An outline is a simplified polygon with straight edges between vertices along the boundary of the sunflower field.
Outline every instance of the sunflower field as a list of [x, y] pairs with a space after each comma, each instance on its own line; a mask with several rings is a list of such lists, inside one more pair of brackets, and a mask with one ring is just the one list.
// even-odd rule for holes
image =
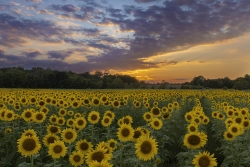
[[250, 130], [250, 104], [250, 92], [227, 90], [86, 90], [6, 89], [0, 89], [0, 167], [113, 167], [213, 167], [217, 166], [224, 167], [250, 167]]

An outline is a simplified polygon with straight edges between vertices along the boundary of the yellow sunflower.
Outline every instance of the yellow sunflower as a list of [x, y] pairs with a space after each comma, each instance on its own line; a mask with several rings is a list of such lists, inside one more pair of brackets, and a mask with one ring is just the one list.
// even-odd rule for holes
[[67, 152], [67, 148], [64, 143], [63, 141], [58, 141], [60, 140], [56, 141], [55, 142], [50, 144], [49, 147], [48, 153], [51, 157], [52, 156], [53, 159], [57, 159], [61, 157], [64, 157], [65, 156]]
[[46, 119], [46, 116], [44, 112], [36, 112], [33, 114], [33, 118], [34, 122], [41, 123]]
[[128, 115], [122, 118], [123, 125], [124, 124], [126, 124], [131, 125], [133, 122], [133, 118], [129, 115]]
[[198, 133], [193, 132], [191, 133], [189, 133], [184, 136], [184, 144], [187, 148], [196, 149], [202, 147], [206, 144], [207, 139], [207, 135], [205, 133], [201, 132], [196, 132]]
[[163, 125], [162, 121], [158, 118], [156, 118], [158, 117], [154, 118], [149, 122], [151, 123], [149, 123], [151, 127], [155, 130], [160, 130], [161, 129]]
[[24, 130], [24, 133], [23, 131], [22, 136], [37, 136], [37, 133], [33, 130], [35, 129], [27, 129], [29, 130]]
[[107, 110], [106, 112], [105, 110], [104, 116], [109, 116], [112, 120], [116, 117], [115, 116], [114, 112], [113, 112], [109, 110]]
[[186, 113], [185, 115], [185, 119], [187, 122], [191, 122], [193, 118], [193, 114], [189, 113]]
[[23, 119], [27, 122], [31, 122], [33, 117], [33, 115], [35, 111], [34, 109], [26, 109], [26, 111], [25, 109], [21, 115]]
[[148, 122], [150, 122], [151, 121], [153, 117], [151, 112], [145, 112], [143, 115], [143, 119]]
[[232, 134], [236, 136], [240, 135], [244, 133], [244, 129], [242, 125], [236, 123], [232, 123], [228, 128], [228, 131]]
[[135, 129], [134, 134], [132, 139], [133, 141], [137, 141], [141, 136], [145, 135], [141, 127], [139, 127]]
[[120, 141], [127, 141], [131, 140], [134, 134], [134, 130], [131, 126], [126, 124], [122, 124], [118, 130], [117, 135]]
[[74, 153], [73, 151], [69, 157], [69, 160], [72, 166], [76, 167], [82, 165], [84, 162], [84, 154], [82, 152], [78, 151], [74, 151]]
[[62, 140], [67, 143], [71, 143], [74, 142], [77, 136], [77, 134], [75, 130], [70, 128], [67, 128], [63, 130], [61, 134]]
[[75, 125], [75, 120], [73, 118], [69, 118], [68, 120], [67, 118], [66, 125], [69, 127], [74, 127]]
[[85, 154], [89, 152], [93, 148], [93, 144], [92, 146], [91, 142], [89, 142], [84, 139], [85, 140], [82, 140], [78, 141], [75, 145], [75, 149], [84, 153]]
[[212, 158], [214, 157], [214, 154], [209, 155], [211, 154], [210, 153], [205, 151], [202, 154], [200, 151], [198, 155], [195, 155], [194, 160], [193, 158], [192, 164], [196, 165], [194, 166], [197, 167], [216, 167], [217, 165], [216, 158]]
[[99, 162], [96, 160], [95, 160], [89, 163], [89, 167], [112, 167], [113, 165], [108, 162], [109, 161], [103, 160], [100, 162]]
[[107, 161], [111, 159], [112, 157], [112, 155], [108, 153], [106, 153], [107, 151], [108, 150], [102, 147], [99, 148], [95, 149], [96, 150], [91, 150], [91, 151], [87, 153], [87, 158], [86, 162], [89, 166], [92, 162], [96, 161], [100, 163], [103, 161]]
[[188, 125], [187, 128], [187, 129], [189, 133], [194, 132], [198, 132], [198, 125], [196, 124], [192, 124], [192, 123]]
[[8, 134], [12, 132], [13, 130], [10, 128], [5, 128], [4, 131], [5, 134]]
[[66, 109], [62, 108], [60, 108], [58, 112], [58, 115], [62, 117], [66, 116], [67, 114], [67, 113]]
[[22, 136], [17, 142], [18, 152], [20, 152], [22, 156], [26, 157], [29, 156], [33, 155], [38, 153], [41, 147], [41, 143], [40, 145], [39, 140], [37, 136]]
[[100, 105], [100, 101], [97, 97], [93, 97], [95, 98], [92, 98], [92, 104], [95, 106], [99, 106]]
[[47, 133], [58, 134], [62, 131], [61, 130], [59, 126], [49, 125], [47, 127]]
[[146, 161], [151, 160], [154, 156], [154, 155], [158, 153], [158, 148], [157, 148], [158, 146], [157, 141], [156, 143], [155, 139], [145, 137], [147, 136], [142, 136], [136, 143], [135, 146], [136, 150], [135, 153], [140, 160]]
[[66, 121], [64, 117], [58, 117], [57, 120], [57, 124], [61, 126], [63, 126], [64, 125]]
[[52, 143], [54, 143], [54, 142], [59, 140], [59, 137], [54, 134], [48, 134], [43, 137], [43, 142], [45, 146], [50, 147], [48, 146]]
[[91, 124], [95, 124], [98, 123], [99, 119], [100, 119], [100, 115], [99, 112], [95, 111], [91, 111], [88, 116], [88, 120]]
[[8, 110], [5, 110], [4, 119], [6, 121], [12, 121], [16, 118], [14, 117], [15, 115], [14, 111], [10, 110], [6, 109]]
[[53, 116], [52, 114], [49, 118], [50, 123], [55, 124], [57, 124], [57, 121], [58, 117], [57, 116], [53, 114]]
[[153, 109], [152, 107], [150, 112], [152, 113], [153, 117], [160, 117], [162, 113], [161, 114], [161, 109], [157, 107], [153, 107]]
[[229, 131], [225, 131], [227, 132], [224, 132], [223, 136], [225, 140], [226, 140], [230, 141], [235, 139], [236, 136]]
[[111, 140], [110, 138], [107, 142], [110, 148], [111, 146], [112, 150], [115, 150], [117, 147], [117, 141], [111, 138]]
[[111, 126], [110, 125], [112, 122], [112, 118], [111, 118], [108, 116], [104, 116], [102, 119], [101, 124], [105, 127]]
[[75, 119], [75, 124], [74, 124], [77, 129], [78, 127], [79, 131], [80, 129], [84, 129], [86, 127], [87, 123], [86, 119], [83, 117], [79, 117]]

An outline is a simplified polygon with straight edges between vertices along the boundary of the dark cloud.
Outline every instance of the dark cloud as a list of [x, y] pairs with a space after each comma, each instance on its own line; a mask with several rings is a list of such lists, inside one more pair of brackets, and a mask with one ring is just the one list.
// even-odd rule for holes
[[60, 59], [58, 60], [63, 60], [68, 57], [74, 52], [72, 51], [49, 51], [48, 53], [49, 57], [47, 58]]
[[32, 59], [37, 57], [38, 56], [42, 54], [38, 51], [33, 51], [31, 52], [23, 52], [23, 56], [24, 55], [29, 58], [33, 58]]
[[51, 5], [51, 8], [55, 10], [69, 12], [75, 12], [79, 10], [78, 7], [76, 7], [70, 4], [66, 4], [68, 5]]
[[135, 0], [135, 2], [140, 3], [146, 3], [158, 1], [159, 0]]

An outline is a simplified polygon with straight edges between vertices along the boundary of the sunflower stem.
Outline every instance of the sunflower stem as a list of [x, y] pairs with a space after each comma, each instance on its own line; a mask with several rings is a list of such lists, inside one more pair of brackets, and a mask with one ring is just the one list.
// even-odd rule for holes
[[56, 167], [56, 159], [54, 159], [54, 163], [53, 166]]
[[91, 139], [91, 143], [93, 143], [94, 135], [94, 125], [92, 125], [91, 133], [92, 135]]
[[31, 167], [35, 166], [34, 165], [33, 156], [31, 154], [30, 159], [31, 163]]
[[123, 153], [123, 146], [122, 144], [120, 151], [121, 151], [120, 158], [120, 167], [124, 166], [123, 165], [122, 161], [123, 163], [122, 159]]

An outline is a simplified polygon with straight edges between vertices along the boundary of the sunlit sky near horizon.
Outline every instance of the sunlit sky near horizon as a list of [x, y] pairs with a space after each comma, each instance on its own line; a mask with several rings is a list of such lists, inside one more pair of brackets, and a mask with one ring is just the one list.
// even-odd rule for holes
[[62, 70], [80, 73], [98, 70], [104, 71], [109, 70], [111, 74], [127, 74], [148, 82], [159, 82], [163, 80], [173, 83], [181, 83], [192, 80], [196, 76], [200, 75], [210, 79], [227, 77], [234, 79], [250, 73], [250, 0], [125, 0], [9, 0], [0, 0], [0, 68], [5, 67], [22, 66], [27, 69], [37, 66], [54, 70]]

